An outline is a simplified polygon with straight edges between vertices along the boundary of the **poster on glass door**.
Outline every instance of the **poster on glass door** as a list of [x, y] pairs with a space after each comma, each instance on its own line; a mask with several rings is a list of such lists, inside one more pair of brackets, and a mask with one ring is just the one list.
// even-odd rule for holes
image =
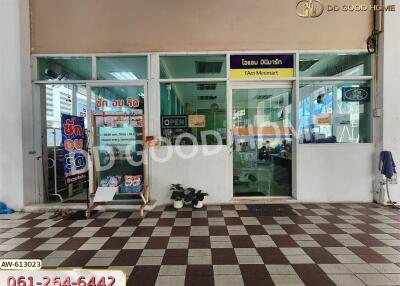
[[75, 116], [66, 114], [62, 114], [61, 122], [62, 126], [62, 144], [63, 152], [64, 172], [66, 184], [71, 184], [80, 181], [87, 180], [88, 176], [87, 158], [86, 153], [84, 146], [85, 142], [84, 123], [84, 117]]

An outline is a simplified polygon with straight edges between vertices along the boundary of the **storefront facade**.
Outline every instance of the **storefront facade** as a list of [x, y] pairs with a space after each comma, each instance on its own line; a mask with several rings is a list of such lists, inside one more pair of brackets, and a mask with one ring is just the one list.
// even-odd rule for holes
[[[87, 186], [92, 193], [103, 181], [138, 174], [146, 176], [151, 198], [158, 204], [170, 203], [169, 184], [178, 183], [208, 192], [207, 203], [223, 203], [251, 199], [293, 199], [303, 202], [372, 202], [376, 179], [377, 154], [385, 145], [381, 131], [385, 107], [382, 100], [383, 80], [378, 77], [391, 63], [382, 64], [384, 53], [369, 55], [365, 42], [371, 31], [372, 13], [359, 13], [356, 17], [344, 12], [324, 14], [317, 18], [303, 18], [296, 14], [297, 0], [279, 4], [271, 1], [248, 3], [237, 2], [232, 10], [215, 3], [159, 3], [157, 7], [138, 1], [120, 1], [112, 10], [108, 1], [92, 3], [41, 0], [26, 6], [16, 7], [21, 11], [30, 11], [30, 36], [29, 69], [24, 70], [33, 82], [26, 85], [21, 125], [23, 141], [28, 152], [21, 159], [24, 170], [23, 190], [15, 205], [19, 207], [44, 201], [48, 193], [59, 189], [62, 196], [73, 196], [68, 186], [57, 186], [57, 168], [44, 163], [57, 161], [57, 147], [60, 141], [61, 115], [65, 113], [85, 117], [85, 125], [89, 131], [89, 173]], [[118, 146], [121, 140], [144, 141], [147, 137], [161, 140], [146, 150], [147, 165], [138, 167], [116, 165], [105, 171], [96, 170], [94, 155], [98, 146]], [[144, 125], [129, 127], [106, 123], [105, 117], [131, 113], [138, 108], [142, 111]], [[75, 19], [56, 31], [51, 23]], [[142, 150], [134, 144], [134, 155]], [[278, 20], [284, 14], [287, 21]], [[270, 20], [265, 23], [265, 12]], [[279, 18], [272, 11], [279, 11]]]

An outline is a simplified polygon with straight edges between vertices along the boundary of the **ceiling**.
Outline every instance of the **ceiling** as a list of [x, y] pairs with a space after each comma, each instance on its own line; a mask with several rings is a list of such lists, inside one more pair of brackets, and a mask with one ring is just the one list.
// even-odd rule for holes
[[233, 91], [233, 106], [236, 107], [254, 107], [252, 108], [258, 107], [261, 102], [265, 102], [267, 106], [272, 106], [270, 108], [281, 107], [285, 101], [287, 103], [283, 105], [289, 105], [288, 101], [290, 97], [291, 93], [291, 88], [265, 88], [263, 89], [238, 89]]
[[[313, 76], [332, 76], [339, 75], [345, 73], [351, 69], [355, 67], [360, 66], [361, 70], [354, 71], [361, 74], [351, 74], [354, 75], [369, 75], [368, 71], [370, 71], [370, 58], [369, 54], [365, 53], [361, 53], [353, 54], [345, 53], [347, 54], [300, 54], [300, 76], [310, 77]], [[305, 69], [302, 72], [302, 67]], [[362, 67], [359, 65], [363, 65]]]
[[[130, 73], [133, 78], [126, 78], [131, 80], [140, 79], [147, 79], [147, 56], [115, 56], [113, 57], [97, 57], [97, 78], [100, 80], [118, 80], [118, 73]], [[46, 68], [51, 69], [56, 74], [67, 74], [63, 80], [88, 80], [92, 79], [92, 61], [90, 57], [66, 57], [61, 58], [43, 58], [39, 59], [39, 73], [41, 78]]]
[[[199, 90], [198, 86], [205, 83], [193, 82], [180, 82], [178, 83], [171, 83], [173, 91], [184, 104], [188, 104], [191, 109], [195, 108], [198, 109], [208, 108], [213, 103], [217, 103], [221, 108], [226, 109], [226, 82], [214, 82], [212, 83], [208, 82], [205, 84], [211, 84], [215, 86], [215, 89], [211, 90]], [[164, 86], [169, 84], [163, 84]], [[211, 97], [208, 100], [207, 97]]]
[[[160, 78], [225, 78], [226, 76], [226, 55], [196, 55], [191, 56], [184, 55], [186, 56], [160, 56]], [[209, 70], [214, 72], [205, 72], [207, 71], [200, 72], [197, 68], [199, 63], [212, 65], [213, 64], [219, 63], [219, 69], [213, 70], [211, 65]]]

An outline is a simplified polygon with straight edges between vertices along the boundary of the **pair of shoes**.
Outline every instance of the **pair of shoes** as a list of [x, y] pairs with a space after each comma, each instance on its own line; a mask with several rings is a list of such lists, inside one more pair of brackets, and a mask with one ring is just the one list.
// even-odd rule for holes
[[69, 210], [64, 210], [66, 209], [62, 210], [60, 217], [57, 219], [63, 219], [69, 216], [71, 213]]
[[58, 209], [60, 210], [56, 210], [54, 214], [51, 217], [50, 215], [50, 219], [56, 220], [60, 220], [70, 215], [70, 211], [65, 209]]
[[60, 216], [61, 212], [61, 210], [56, 210], [53, 215], [52, 215], [48, 218], [53, 219], [54, 219]]

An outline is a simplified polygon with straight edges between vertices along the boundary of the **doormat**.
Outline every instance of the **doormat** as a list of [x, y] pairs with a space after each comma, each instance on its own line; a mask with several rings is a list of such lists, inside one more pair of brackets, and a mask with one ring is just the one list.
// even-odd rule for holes
[[72, 199], [64, 201], [61, 203], [68, 204], [78, 204], [87, 203], [87, 200], [85, 199]]
[[265, 196], [265, 194], [261, 192], [237, 192], [239, 193], [235, 193], [236, 198], [237, 197], [250, 196]]
[[256, 217], [262, 217], [273, 216], [277, 217], [282, 216], [294, 216], [298, 215], [288, 206], [290, 205], [278, 204], [249, 204], [251, 205], [247, 205], [249, 211], [253, 213]]
[[[74, 212], [69, 215], [69, 216], [64, 219], [66, 220], [86, 220], [86, 211], [84, 210], [80, 210], [75, 212]], [[90, 217], [92, 218], [98, 211], [97, 210], [93, 210], [91, 213]]]

